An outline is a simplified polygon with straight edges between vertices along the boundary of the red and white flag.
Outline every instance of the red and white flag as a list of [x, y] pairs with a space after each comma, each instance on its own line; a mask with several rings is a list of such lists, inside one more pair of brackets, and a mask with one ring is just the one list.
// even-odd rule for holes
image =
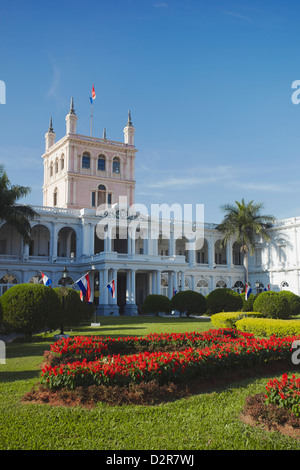
[[92, 98], [93, 100], [96, 98], [95, 87], [94, 89], [94, 85], [93, 83], [92, 90]]

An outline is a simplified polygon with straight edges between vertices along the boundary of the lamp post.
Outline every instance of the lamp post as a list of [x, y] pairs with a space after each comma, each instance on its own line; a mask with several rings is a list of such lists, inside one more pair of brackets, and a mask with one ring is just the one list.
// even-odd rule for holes
[[64, 267], [62, 274], [62, 306], [63, 312], [61, 324], [61, 330], [60, 335], [64, 335], [63, 328], [63, 322], [65, 310], [65, 289], [68, 275], [68, 271], [66, 267]]
[[258, 281], [255, 282], [256, 290], [257, 295], [258, 293], [258, 291], [260, 286], [260, 282]]

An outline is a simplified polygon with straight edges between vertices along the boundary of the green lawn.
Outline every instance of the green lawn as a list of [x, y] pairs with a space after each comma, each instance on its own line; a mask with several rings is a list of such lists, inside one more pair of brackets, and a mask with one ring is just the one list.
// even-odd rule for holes
[[[240, 422], [239, 417], [247, 396], [263, 391], [268, 377], [242, 381], [217, 390], [157, 406], [130, 406], [114, 407], [99, 403], [93, 410], [86, 410], [78, 407], [74, 408], [52, 407], [48, 405], [20, 404], [21, 397], [32, 388], [39, 379], [43, 353], [54, 339], [50, 336], [31, 343], [17, 342], [7, 344], [7, 360], [5, 365], [0, 365], [0, 450], [25, 449], [56, 450], [60, 449], [97, 450], [224, 450], [238, 449], [267, 450], [300, 450], [300, 442], [276, 433], [253, 428]], [[203, 320], [180, 318], [130, 317], [102, 317], [100, 328], [82, 327], [68, 333], [118, 336], [125, 335], [145, 335], [151, 332], [179, 332], [211, 329], [211, 323]]]

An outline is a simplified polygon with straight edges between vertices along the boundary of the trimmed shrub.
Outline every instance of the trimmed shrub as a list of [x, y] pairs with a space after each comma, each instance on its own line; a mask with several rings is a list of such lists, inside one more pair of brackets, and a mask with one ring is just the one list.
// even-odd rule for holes
[[171, 309], [179, 311], [181, 315], [181, 313], [186, 313], [187, 317], [193, 313], [198, 314], [202, 314], [206, 312], [207, 308], [206, 301], [205, 297], [201, 294], [197, 292], [189, 290], [179, 292], [172, 297], [171, 302]]
[[290, 314], [290, 306], [287, 298], [282, 295], [278, 292], [271, 291], [267, 291], [261, 293], [254, 302], [253, 307], [254, 310], [262, 313], [265, 317], [270, 318], [285, 319], [289, 318]]
[[280, 319], [260, 318], [244, 318], [236, 321], [236, 326], [237, 330], [248, 333], [252, 333], [256, 336], [268, 336], [274, 335], [278, 337], [281, 337], [300, 334], [300, 320], [284, 320]]
[[249, 296], [247, 300], [245, 298], [245, 293], [241, 293], [243, 294], [239, 294], [242, 300], [243, 304], [242, 309], [240, 309], [244, 312], [248, 312], [253, 311], [253, 305], [256, 298], [256, 294], [255, 296], [252, 292]]
[[211, 321], [214, 327], [219, 329], [220, 328], [236, 328], [236, 325], [237, 321], [243, 318], [254, 317], [262, 317], [263, 315], [259, 312], [243, 312], [239, 311], [237, 312], [224, 312], [213, 314], [211, 317]]
[[242, 299], [238, 293], [228, 288], [218, 288], [209, 293], [206, 299], [208, 312], [211, 314], [222, 312], [222, 311], [227, 312], [232, 312], [237, 311], [242, 309], [243, 303]]
[[1, 331], [3, 319], [3, 311], [1, 303], [0, 304], [0, 331]]
[[292, 316], [296, 316], [300, 314], [300, 297], [297, 295], [289, 291], [282, 291], [281, 290], [280, 295], [285, 297], [288, 300], [290, 308], [290, 315]]
[[90, 321], [96, 309], [96, 307], [94, 303], [92, 302], [82, 301], [81, 304], [82, 316], [81, 321]]
[[19, 284], [10, 288], [0, 297], [0, 301], [3, 311], [3, 322], [4, 328], [8, 331], [20, 332], [30, 337], [34, 333], [57, 327], [59, 319], [61, 315], [61, 305], [55, 293], [51, 287], [38, 284]]
[[79, 292], [67, 287], [58, 287], [53, 289], [57, 296], [59, 300], [62, 307], [61, 311], [62, 313], [60, 320], [60, 326], [71, 327], [69, 326], [77, 325], [84, 320], [84, 311], [82, 306], [82, 302], [79, 295]]
[[163, 295], [153, 294], [151, 294], [146, 297], [142, 306], [142, 312], [145, 313], [149, 313], [147, 314], [154, 313], [157, 317], [160, 312], [166, 313], [170, 313], [171, 311], [171, 306], [169, 298]]

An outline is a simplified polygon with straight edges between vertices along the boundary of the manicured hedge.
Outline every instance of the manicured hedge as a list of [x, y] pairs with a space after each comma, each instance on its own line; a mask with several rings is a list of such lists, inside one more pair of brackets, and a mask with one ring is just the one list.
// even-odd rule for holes
[[10, 288], [0, 297], [0, 301], [3, 311], [3, 325], [5, 330], [24, 333], [26, 336], [30, 336], [34, 333], [42, 331], [46, 329], [52, 329], [58, 326], [59, 319], [61, 315], [61, 305], [56, 294], [51, 287], [47, 287], [43, 285], [35, 284], [19, 284]]
[[262, 314], [259, 312], [244, 312], [238, 311], [240, 312], [223, 312], [211, 315], [211, 321], [214, 327], [219, 328], [235, 328], [236, 326], [236, 322], [241, 319], [243, 318], [254, 317], [262, 317]]
[[279, 319], [285, 319], [289, 318], [290, 314], [290, 307], [289, 302], [286, 297], [281, 294], [283, 293], [271, 291], [267, 291], [261, 293], [254, 302], [253, 307], [254, 311], [261, 312], [265, 317]]
[[243, 304], [241, 311], [242, 310], [244, 312], [248, 312], [253, 311], [253, 305], [255, 300], [257, 296], [252, 293], [251, 293], [246, 301], [245, 297], [245, 293], [241, 293], [243, 294], [239, 294], [242, 300]]
[[57, 287], [53, 289], [57, 296], [60, 301], [62, 307], [65, 306], [62, 310], [62, 314], [61, 323], [65, 326], [71, 326], [79, 324], [80, 322], [84, 320], [84, 313], [82, 305], [83, 303], [81, 300], [78, 292], [70, 288]]
[[169, 298], [163, 295], [153, 294], [149, 294], [146, 298], [141, 308], [142, 308], [142, 312], [148, 314], [155, 314], [157, 317], [160, 312], [165, 313], [170, 313], [171, 311], [171, 306]]
[[186, 313], [187, 317], [193, 313], [197, 314], [201, 314], [205, 313], [207, 309], [207, 305], [205, 297], [200, 293], [189, 290], [179, 292], [172, 297], [171, 302], [171, 309], [178, 311], [181, 313]]
[[256, 336], [268, 336], [275, 335], [279, 337], [287, 336], [292, 335], [300, 335], [300, 320], [284, 320], [280, 319], [258, 318], [251, 318], [247, 317], [239, 320], [236, 323], [236, 327], [238, 331], [252, 333]]
[[243, 302], [241, 296], [236, 292], [228, 288], [218, 288], [209, 293], [206, 298], [207, 304], [208, 313], [212, 314], [222, 312], [222, 311], [227, 312], [232, 312], [241, 310], [243, 306]]
[[290, 315], [292, 316], [296, 316], [300, 314], [300, 297], [297, 295], [289, 291], [282, 291], [281, 290], [280, 295], [286, 298], [289, 304], [290, 308]]

